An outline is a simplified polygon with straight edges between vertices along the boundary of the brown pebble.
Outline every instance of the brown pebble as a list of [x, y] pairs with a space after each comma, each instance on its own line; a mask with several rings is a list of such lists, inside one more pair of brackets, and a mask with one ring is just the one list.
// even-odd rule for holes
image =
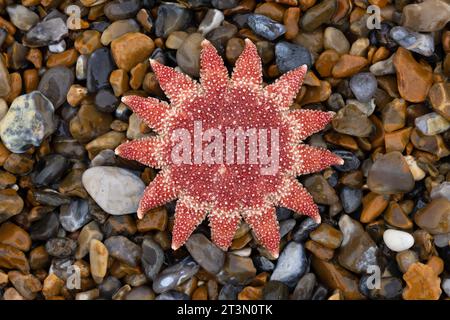
[[368, 223], [375, 220], [381, 213], [385, 210], [389, 203], [389, 196], [382, 195], [372, 192], [371, 192], [364, 196], [362, 200], [363, 208], [360, 219], [361, 223]]
[[168, 220], [167, 211], [165, 207], [159, 207], [149, 211], [143, 218], [137, 221], [137, 228], [139, 232], [146, 232], [154, 230], [164, 231], [166, 229]]
[[10, 74], [10, 91], [8, 95], [3, 98], [9, 103], [12, 103], [14, 99], [20, 95], [22, 91], [22, 78], [20, 74], [21, 73], [15, 72]]
[[46, 250], [44, 245], [40, 245], [42, 246], [37, 246], [36, 248], [32, 249], [29, 255], [29, 260], [31, 269], [34, 270], [43, 269], [48, 266], [48, 265], [50, 261], [49, 255]]
[[323, 77], [327, 77], [331, 76], [333, 67], [337, 62], [339, 59], [339, 55], [336, 51], [332, 49], [328, 49], [328, 50], [323, 51], [318, 58], [315, 63], [315, 67], [318, 73]]
[[101, 48], [102, 46], [100, 39], [101, 37], [101, 33], [95, 30], [87, 30], [83, 32], [75, 39], [74, 46], [75, 48], [79, 53], [84, 55], [84, 54], [88, 55], [95, 51], [97, 49]]
[[23, 78], [25, 90], [26, 93], [29, 93], [37, 89], [39, 83], [39, 79], [38, 70], [36, 69], [26, 69], [23, 74]]
[[31, 48], [28, 52], [26, 58], [29, 61], [33, 64], [36, 69], [40, 69], [42, 66], [42, 55], [41, 51], [37, 48]]
[[368, 63], [367, 59], [363, 57], [344, 54], [339, 59], [332, 69], [332, 73], [333, 77], [338, 78], [342, 78], [349, 77], [357, 73], [363, 69]]
[[16, 269], [21, 271], [25, 273], [29, 272], [30, 269], [28, 261], [24, 253], [18, 249], [11, 246], [0, 243], [0, 268], [12, 269]]
[[76, 62], [78, 57], [78, 54], [76, 50], [72, 48], [67, 50], [63, 52], [50, 55], [46, 63], [47, 67], [50, 68], [57, 66], [64, 66], [69, 67], [73, 66]]
[[10, 172], [11, 173], [18, 175], [25, 175], [29, 173], [33, 169], [34, 161], [29, 155], [25, 154], [14, 154], [14, 153], [9, 155], [4, 164], [4, 169]]
[[53, 273], [50, 273], [45, 279], [43, 283], [42, 293], [47, 300], [52, 297], [59, 296], [63, 287], [65, 284], [64, 280], [60, 279], [58, 276]]
[[403, 276], [403, 278], [406, 282], [406, 287], [403, 292], [403, 300], [438, 300], [442, 292], [440, 288], [441, 280], [430, 266], [417, 262], [412, 264], [407, 271]]
[[296, 7], [290, 7], [285, 11], [283, 19], [283, 24], [284, 24], [286, 28], [286, 32], [283, 36], [288, 40], [293, 40], [297, 35], [299, 31], [300, 8]]
[[88, 93], [88, 92], [87, 88], [82, 86], [78, 84], [73, 84], [70, 88], [67, 94], [67, 101], [70, 105], [74, 107], [80, 105], [83, 99], [87, 97]]
[[112, 41], [111, 46], [111, 50], [114, 60], [119, 68], [129, 72], [135, 65], [148, 59], [153, 51], [155, 47], [153, 40], [149, 37], [141, 33], [136, 32], [132, 32], [124, 35]]
[[0, 243], [11, 246], [15, 248], [25, 252], [29, 250], [31, 246], [31, 239], [29, 234], [25, 230], [13, 223], [9, 222], [4, 222], [0, 227]]
[[128, 90], [129, 79], [128, 75], [126, 71], [121, 69], [117, 69], [111, 72], [109, 80], [114, 92], [115, 96], [120, 96]]
[[148, 67], [148, 63], [146, 62], [142, 62], [144, 63], [139, 63], [134, 67], [131, 69], [130, 74], [131, 76], [129, 84], [132, 89], [136, 90], [140, 88], [142, 84]]
[[322, 245], [312, 240], [308, 240], [305, 244], [305, 249], [309, 250], [313, 255], [322, 260], [328, 261], [332, 259], [335, 251]]

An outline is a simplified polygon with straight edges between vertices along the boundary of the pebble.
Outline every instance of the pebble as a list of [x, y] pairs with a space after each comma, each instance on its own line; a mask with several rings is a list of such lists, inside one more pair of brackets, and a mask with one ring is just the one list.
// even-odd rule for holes
[[224, 267], [217, 276], [218, 281], [222, 284], [230, 283], [236, 285], [245, 285], [249, 283], [256, 275], [256, 269], [251, 258], [247, 257], [242, 257], [229, 253], [226, 257]]
[[23, 274], [17, 271], [9, 271], [8, 276], [9, 280], [14, 287], [20, 294], [22, 296], [27, 300], [31, 300], [35, 299], [37, 293], [42, 290], [42, 285], [38, 278], [33, 275], [29, 274]]
[[369, 102], [374, 95], [377, 88], [377, 81], [374, 75], [368, 72], [360, 73], [355, 75], [350, 79], [349, 84], [350, 88], [358, 101], [363, 102]]
[[7, 6], [5, 11], [7, 11], [12, 23], [19, 29], [23, 31], [27, 31], [39, 22], [39, 16], [35, 13], [29, 9], [22, 5], [15, 4]]
[[414, 244], [414, 240], [413, 236], [409, 233], [406, 232], [393, 229], [387, 229], [383, 234], [383, 239], [387, 247], [391, 250], [397, 252], [399, 252], [410, 249]]
[[29, 234], [23, 229], [15, 224], [11, 222], [4, 222], [0, 227], [0, 243], [2, 244], [11, 246], [21, 251], [26, 252], [30, 250], [31, 246], [31, 239]]
[[334, 78], [344, 78], [349, 77], [361, 71], [368, 63], [367, 59], [363, 57], [346, 54], [343, 54], [339, 59], [334, 65], [331, 73]]
[[449, 181], [445, 181], [440, 184], [436, 186], [433, 187], [430, 193], [431, 200], [432, 199], [436, 199], [441, 197], [445, 198], [450, 201], [450, 183]]
[[49, 255], [54, 256], [52, 257], [63, 258], [68, 257], [74, 254], [77, 247], [77, 242], [74, 240], [67, 238], [53, 238], [49, 240], [45, 243], [45, 248]]
[[281, 73], [284, 73], [306, 64], [309, 69], [312, 65], [312, 58], [311, 54], [309, 50], [303, 46], [283, 41], [280, 41], [275, 46], [275, 52], [276, 64], [278, 68]]
[[77, 80], [86, 80], [87, 76], [87, 68], [88, 56], [86, 55], [82, 55], [78, 56], [75, 67], [75, 73]]
[[172, 32], [176, 31], [185, 30], [190, 23], [193, 17], [192, 12], [188, 10], [182, 6], [178, 4], [172, 3], [163, 3], [158, 8], [157, 17], [155, 21], [154, 31], [156, 36], [159, 37], [167, 38]]
[[154, 299], [157, 300], [178, 300], [176, 301], [183, 300], [189, 300], [189, 296], [183, 293], [176, 291], [170, 290], [172, 291], [165, 292], [159, 295]]
[[432, 73], [431, 68], [427, 65], [421, 64], [417, 62], [409, 51], [401, 47], [399, 47], [393, 58], [393, 63], [396, 70], [397, 78], [398, 90], [402, 98], [408, 101], [416, 103], [424, 101], [432, 84]]
[[333, 128], [338, 132], [358, 137], [368, 137], [372, 133], [373, 129], [373, 125], [372, 123], [365, 113], [360, 110], [356, 105], [350, 104], [339, 110], [335, 116], [332, 121]]
[[376, 288], [370, 289], [368, 295], [370, 299], [379, 300], [396, 300], [400, 299], [402, 294], [403, 288], [403, 284], [401, 280], [395, 277], [384, 277], [380, 279], [380, 287]]
[[50, 273], [45, 279], [43, 283], [42, 289], [42, 293], [47, 300], [53, 297], [59, 296], [65, 284], [64, 280], [60, 278], [56, 275], [54, 273]]
[[69, 125], [69, 129], [71, 134], [75, 139], [81, 143], [86, 143], [99, 136], [109, 131], [112, 120], [112, 116], [110, 114], [106, 114], [99, 111], [97, 109], [93, 104], [83, 104], [79, 109], [77, 113], [70, 121]]
[[0, 96], [2, 97], [7, 96], [10, 92], [11, 91], [10, 80], [9, 82], [10, 76], [8, 70], [3, 59], [4, 58], [0, 58]]
[[391, 38], [395, 41], [401, 46], [406, 49], [428, 57], [434, 54], [434, 40], [432, 36], [428, 34], [421, 34], [400, 26], [396, 26], [398, 27], [393, 27], [390, 31]]
[[432, 112], [416, 118], [414, 121], [417, 128], [422, 133], [426, 135], [431, 136], [442, 133], [450, 129], [450, 121], [447, 121], [446, 119], [435, 112]]
[[160, 245], [148, 237], [146, 237], [142, 243], [142, 255], [141, 260], [144, 270], [143, 270], [147, 278], [153, 281], [159, 273], [164, 262], [164, 253]]
[[110, 256], [132, 267], [138, 266], [141, 256], [142, 251], [140, 247], [125, 237], [123, 236], [112, 236], [105, 240], [104, 244], [108, 250]]
[[98, 110], [106, 113], [115, 111], [120, 102], [111, 90], [107, 89], [100, 89], [95, 96], [95, 104]]
[[127, 170], [116, 167], [109, 167], [99, 166], [88, 169], [84, 173], [82, 179], [83, 185], [90, 195], [101, 208], [109, 214], [118, 215], [133, 213], [137, 211], [139, 201], [144, 190], [145, 186], [141, 179]]
[[449, 121], [450, 121], [450, 85], [447, 83], [436, 83], [430, 88], [429, 95], [429, 99], [434, 110]]
[[301, 277], [296, 286], [293, 292], [292, 297], [293, 300], [310, 300], [312, 297], [313, 293], [316, 283], [316, 276], [312, 273], [307, 273]]
[[94, 51], [89, 57], [87, 62], [86, 77], [86, 85], [89, 92], [96, 92], [101, 89], [109, 87], [109, 76], [114, 68], [114, 63], [111, 56], [110, 52], [107, 48], [103, 47]]
[[190, 236], [190, 237], [186, 243], [186, 248], [193, 258], [201, 267], [207, 271], [212, 274], [217, 274], [222, 268], [224, 264], [225, 260], [225, 253], [202, 234], [198, 233]]
[[208, 9], [206, 13], [206, 14], [201, 22], [198, 27], [198, 33], [199, 31], [202, 35], [206, 35], [207, 33], [220, 26], [224, 20], [224, 15], [222, 11], [215, 9]]
[[302, 244], [294, 242], [289, 242], [281, 253], [274, 270], [270, 278], [271, 281], [279, 281], [287, 285], [291, 288], [295, 286], [300, 278], [306, 271], [308, 263], [306, 255], [305, 250]]
[[406, 282], [406, 287], [404, 290], [402, 295], [404, 300], [438, 300], [442, 292], [440, 285], [441, 280], [435, 272], [430, 266], [417, 262], [410, 266], [407, 272], [403, 276], [403, 278]]
[[141, 2], [138, 0], [115, 0], [111, 1], [108, 1], [103, 10], [108, 19], [112, 21], [120, 20], [135, 17], [141, 6]]
[[348, 187], [343, 187], [340, 193], [340, 197], [344, 211], [349, 214], [354, 212], [361, 206], [362, 200], [362, 195], [363, 193], [361, 189], [356, 189]]
[[76, 200], [72, 200], [70, 204], [61, 206], [60, 211], [59, 219], [62, 226], [65, 230], [69, 232], [73, 232], [79, 229], [89, 222], [92, 219], [89, 213], [88, 201], [81, 199]]
[[23, 153], [32, 146], [40, 146], [43, 140], [56, 130], [56, 121], [54, 115], [54, 107], [51, 101], [46, 98], [41, 92], [37, 91], [32, 92], [18, 97], [14, 100], [5, 116], [0, 123], [0, 136], [4, 145], [12, 152], [19, 153]]
[[96, 240], [103, 241], [103, 235], [96, 221], [92, 221], [87, 224], [82, 228], [80, 232], [77, 240], [78, 244], [77, 249], [75, 256], [76, 259], [82, 259], [88, 254], [92, 240]]
[[176, 56], [176, 60], [179, 67], [186, 73], [194, 77], [198, 77], [200, 68], [200, 58], [201, 44], [204, 38], [200, 33], [192, 33], [187, 37], [177, 51]]
[[127, 295], [125, 299], [126, 300], [134, 300], [132, 301], [141, 300], [153, 300], [155, 299], [155, 295], [152, 289], [146, 286], [140, 286], [132, 289]]
[[22, 210], [24, 206], [24, 202], [22, 198], [18, 195], [15, 190], [9, 189], [0, 190], [0, 224], [12, 217], [19, 214]]
[[228, 9], [233, 8], [237, 6], [239, 2], [238, 0], [211, 0], [211, 5], [216, 8], [219, 9]]
[[308, 217], [307, 217], [297, 226], [292, 235], [293, 240], [297, 242], [302, 242], [306, 240], [309, 236], [310, 232], [317, 228], [319, 225], [312, 219]]
[[350, 44], [346, 37], [345, 36], [340, 30], [333, 27], [327, 27], [324, 32], [324, 48], [333, 50], [339, 54], [340, 55], [344, 54], [349, 53], [350, 48]]
[[313, 197], [315, 202], [319, 204], [330, 205], [336, 204], [339, 200], [335, 190], [331, 187], [327, 180], [321, 174], [315, 174], [305, 179], [304, 184], [305, 187], [308, 191]]
[[328, 248], [332, 249], [336, 249], [341, 245], [343, 238], [342, 232], [336, 229], [330, 225], [323, 222], [317, 229], [313, 230], [310, 234], [310, 238], [316, 242]]
[[337, 258], [340, 265], [353, 272], [361, 274], [367, 272], [367, 267], [374, 265], [378, 265], [378, 247], [367, 232], [365, 232], [361, 224], [347, 215], [342, 215], [338, 222], [340, 230], [343, 234], [343, 238]]
[[263, 299], [266, 300], [286, 300], [288, 297], [289, 292], [289, 288], [283, 283], [279, 281], [268, 281], [264, 287], [263, 294]]
[[405, 159], [401, 153], [397, 151], [393, 151], [384, 155], [380, 155], [373, 164], [369, 171], [367, 182], [369, 189], [374, 192], [384, 194], [405, 193], [410, 191], [415, 187], [414, 178]]
[[139, 32], [139, 24], [133, 19], [127, 19], [115, 21], [108, 26], [103, 32], [100, 40], [102, 45], [107, 46], [114, 40], [118, 38], [127, 33], [134, 32]]
[[52, 154], [46, 156], [39, 161], [32, 175], [33, 182], [38, 186], [48, 185], [54, 182], [59, 181], [66, 172], [69, 166], [69, 162], [66, 158], [58, 154]]
[[115, 295], [120, 288], [121, 284], [120, 280], [114, 277], [110, 276], [108, 276], [100, 285], [99, 283], [99, 288], [100, 296], [105, 299], [112, 299], [112, 296]]
[[156, 293], [162, 293], [167, 292], [175, 288], [191, 278], [197, 273], [199, 269], [199, 265], [195, 263], [191, 257], [187, 257], [176, 264], [169, 267], [160, 272], [158, 276], [154, 279], [153, 284], [153, 291]]
[[28, 31], [23, 39], [23, 43], [28, 46], [33, 48], [46, 46], [52, 43], [55, 43], [60, 41], [67, 36], [69, 31], [65, 22], [60, 17], [56, 17], [56, 18], [44, 20], [38, 23]]
[[337, 1], [333, 0], [326, 0], [322, 1], [306, 11], [301, 20], [301, 29], [307, 32], [311, 32], [315, 30], [323, 24], [329, 23], [337, 7]]
[[408, 27], [419, 32], [431, 32], [441, 30], [450, 20], [450, 5], [444, 1], [438, 0], [429, 0], [419, 3], [409, 4], [404, 7], [402, 11], [402, 22], [403, 26]]
[[369, 69], [371, 73], [375, 76], [381, 76], [395, 74], [396, 72], [393, 62], [394, 55], [391, 55], [388, 59], [380, 61], [377, 62], [371, 65]]
[[57, 66], [49, 69], [45, 72], [40, 81], [37, 90], [41, 92], [45, 96], [52, 102], [55, 109], [57, 109], [65, 102], [70, 88], [74, 82], [74, 75], [72, 70], [64, 66]]
[[339, 166], [335, 166], [336, 170], [340, 171], [341, 172], [350, 172], [350, 171], [358, 169], [361, 163], [357, 156], [353, 153], [349, 151], [343, 150], [334, 150], [333, 152], [344, 160], [344, 164]]
[[268, 40], [272, 41], [283, 35], [287, 31], [284, 25], [280, 24], [275, 21], [264, 15], [258, 14], [253, 14], [248, 17], [247, 22], [248, 25], [256, 35], [260, 36]]
[[57, 235], [59, 227], [59, 223], [58, 216], [53, 212], [46, 215], [41, 219], [31, 225], [30, 230], [30, 236], [33, 241], [44, 241], [48, 239]]
[[108, 262], [108, 250], [104, 244], [100, 241], [96, 239], [92, 239], [90, 243], [89, 256], [90, 270], [92, 277], [97, 284], [101, 283], [107, 272]]
[[428, 204], [417, 212], [414, 217], [414, 221], [418, 226], [434, 235], [437, 234], [444, 234], [450, 232], [450, 200], [443, 198], [435, 198]]
[[129, 71], [140, 62], [144, 61], [148, 59], [155, 48], [153, 40], [145, 34], [137, 32], [130, 32], [132, 33], [127, 33], [116, 39], [111, 42], [111, 52], [114, 60], [117, 66], [125, 71]]

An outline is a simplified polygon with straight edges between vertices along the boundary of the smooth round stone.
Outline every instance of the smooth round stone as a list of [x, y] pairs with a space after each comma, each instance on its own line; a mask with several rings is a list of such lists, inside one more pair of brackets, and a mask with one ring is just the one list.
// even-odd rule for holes
[[349, 151], [343, 150], [334, 150], [333, 152], [344, 160], [344, 164], [339, 166], [334, 166], [338, 171], [343, 172], [347, 172], [355, 170], [359, 168], [361, 162], [355, 154]]
[[111, 299], [114, 294], [118, 292], [118, 291], [121, 287], [122, 286], [120, 280], [114, 277], [110, 276], [108, 276], [99, 286], [100, 296], [105, 299]]
[[420, 54], [424, 56], [429, 56], [433, 55], [434, 51], [434, 40], [432, 36], [428, 34], [423, 34], [415, 32], [403, 27], [398, 26], [394, 27], [390, 30], [390, 37], [395, 41], [401, 46], [409, 50]]
[[302, 46], [287, 42], [282, 41], [275, 44], [275, 51], [276, 63], [278, 68], [281, 73], [285, 73], [289, 71], [299, 67], [303, 65], [307, 65], [308, 69], [312, 67], [312, 57], [310, 51], [306, 48]]
[[286, 300], [288, 297], [289, 292], [289, 288], [283, 283], [278, 281], [268, 281], [264, 287], [263, 294], [263, 299], [266, 300]]
[[402, 11], [402, 22], [403, 26], [408, 27], [416, 31], [423, 32], [429, 32], [438, 31], [444, 28], [444, 27], [450, 20], [450, 4], [440, 0], [429, 0], [419, 3], [409, 4], [404, 7]]
[[126, 300], [153, 300], [155, 299], [155, 295], [153, 291], [150, 287], [144, 286], [140, 286], [132, 289], [127, 295], [125, 299]]
[[312, 297], [314, 292], [314, 288], [316, 284], [316, 276], [312, 273], [307, 273], [302, 277], [301, 277], [296, 286], [292, 295], [292, 299], [295, 300], [310, 300]]
[[370, 136], [373, 130], [373, 125], [371, 121], [364, 112], [363, 112], [355, 105], [349, 104], [343, 108], [338, 111], [336, 115], [332, 121], [332, 126], [337, 132], [353, 136], [360, 137], [366, 137]]
[[190, 237], [186, 243], [186, 247], [189, 252], [196, 262], [204, 269], [212, 274], [216, 274], [220, 271], [224, 264], [225, 258], [225, 253], [202, 234], [198, 233], [190, 236]]
[[211, 0], [211, 5], [215, 8], [223, 10], [224, 9], [228, 9], [233, 8], [237, 6], [239, 2], [239, 0]]
[[89, 212], [88, 202], [83, 199], [79, 199], [73, 200], [70, 204], [61, 206], [60, 211], [59, 219], [61, 224], [65, 230], [69, 232], [73, 232], [79, 229], [89, 222], [91, 219]]
[[212, 30], [220, 26], [224, 20], [224, 15], [222, 11], [215, 9], [209, 9], [200, 24], [198, 28], [198, 32], [199, 32], [203, 35], [205, 35]]
[[129, 71], [139, 63], [144, 61], [148, 59], [151, 55], [155, 48], [153, 40], [145, 34], [137, 32], [127, 33], [116, 39], [111, 42], [111, 52], [114, 60], [118, 67], [126, 71]]
[[293, 240], [297, 242], [304, 242], [309, 236], [309, 234], [319, 226], [314, 220], [308, 217], [306, 217], [299, 225], [294, 231], [292, 235]]
[[67, 238], [53, 238], [49, 240], [45, 243], [45, 248], [49, 255], [54, 256], [52, 257], [63, 258], [68, 257], [74, 254], [77, 247], [77, 243], [75, 240]]
[[383, 239], [387, 247], [391, 250], [396, 252], [400, 252], [406, 250], [410, 248], [414, 245], [414, 240], [413, 236], [409, 233], [402, 231], [391, 229], [387, 229], [383, 234]]
[[158, 244], [150, 238], [146, 237], [142, 243], [142, 255], [141, 259], [142, 265], [144, 269], [144, 272], [147, 278], [153, 281], [159, 273], [162, 266], [164, 262], [164, 253], [162, 249], [159, 244]]
[[416, 126], [420, 131], [422, 133], [426, 135], [431, 136], [442, 133], [450, 129], [450, 121], [447, 121], [444, 117], [434, 112], [432, 112], [415, 118], [414, 122]]
[[370, 190], [377, 193], [384, 194], [406, 193], [413, 190], [415, 184], [413, 176], [405, 159], [401, 153], [397, 151], [394, 151], [387, 154], [379, 156], [375, 161], [371, 167], [368, 174], [367, 184]]
[[326, 0], [320, 2], [311, 8], [308, 9], [302, 16], [300, 25], [301, 29], [307, 32], [312, 32], [323, 24], [329, 23], [332, 17], [335, 12], [337, 5], [337, 0]]
[[106, 212], [115, 215], [121, 215], [123, 214], [136, 213], [140, 199], [144, 190], [145, 186], [141, 179], [129, 171], [121, 168], [115, 167], [97, 166], [89, 169], [85, 171], [82, 177], [83, 186], [98, 205]]
[[108, 250], [110, 256], [132, 267], [137, 267], [140, 261], [142, 251], [140, 247], [131, 241], [127, 238], [123, 236], [112, 236], [105, 240], [104, 244]]
[[157, 17], [155, 22], [154, 31], [156, 36], [166, 38], [174, 31], [185, 30], [189, 25], [193, 17], [192, 12], [186, 8], [180, 5], [172, 3], [162, 3], [158, 8]]
[[106, 274], [108, 265], [108, 255], [109, 257], [108, 251], [105, 245], [100, 241], [96, 239], [92, 239], [90, 244], [89, 255], [90, 269], [92, 277], [96, 283], [101, 283]]
[[153, 288], [154, 292], [159, 293], [163, 293], [171, 290], [188, 280], [197, 273], [199, 269], [199, 265], [190, 257], [186, 257], [186, 258], [176, 264], [169, 267], [165, 269], [154, 279], [153, 284]]
[[271, 275], [270, 280], [274, 281], [274, 280], [283, 282], [283, 283], [292, 288], [296, 285], [299, 279], [306, 271], [308, 264], [308, 260], [306, 256], [305, 250], [302, 244], [294, 242], [290, 242], [284, 249], [281, 254], [277, 262], [275, 269]]
[[54, 107], [51, 101], [44, 96], [40, 91], [34, 91], [33, 92], [17, 97], [12, 103], [7, 113], [0, 123], [0, 136], [3, 143], [11, 152], [18, 153], [22, 153], [26, 151], [32, 146], [39, 147], [43, 140], [53, 133], [56, 129], [56, 121], [54, 115]]
[[59, 220], [57, 215], [53, 212], [48, 214], [47, 214], [41, 219], [31, 225], [30, 230], [30, 236], [33, 241], [44, 241], [48, 239], [57, 235], [59, 228]]
[[23, 31], [27, 31], [39, 22], [39, 16], [35, 13], [29, 9], [21, 5], [14, 4], [7, 7], [6, 10], [7, 11], [11, 21], [17, 28]]
[[377, 81], [374, 75], [368, 72], [360, 73], [355, 75], [350, 79], [349, 84], [350, 88], [358, 101], [367, 102], [371, 100], [374, 95], [377, 88]]
[[17, 249], [25, 252], [30, 250], [31, 245], [31, 239], [29, 235], [25, 230], [13, 223], [9, 222], [4, 222], [0, 227], [0, 243], [11, 246]]
[[72, 70], [64, 66], [57, 66], [47, 70], [42, 77], [39, 83], [38, 90], [50, 100], [53, 104], [56, 109], [60, 107], [67, 99], [67, 94], [70, 88], [74, 82], [74, 74]]
[[23, 44], [30, 47], [41, 47], [46, 46], [50, 44], [58, 42], [68, 35], [69, 31], [67, 25], [63, 19], [59, 17], [55, 18], [41, 21], [28, 31], [23, 39]]
[[8, 275], [9, 280], [14, 287], [20, 294], [22, 296], [27, 300], [34, 300], [36, 297], [36, 293], [42, 290], [42, 285], [38, 278], [33, 275], [29, 274], [24, 274], [20, 272], [16, 271], [10, 271]]
[[256, 35], [260, 36], [268, 40], [273, 41], [282, 35], [286, 32], [285, 26], [263, 15], [257, 14], [253, 14], [248, 17], [247, 22], [248, 25]]
[[101, 36], [101, 43], [105, 46], [109, 45], [112, 41], [127, 33], [132, 32], [138, 32], [140, 29], [139, 24], [133, 19], [127, 19], [123, 20], [119, 20], [114, 22], [107, 27], [103, 32]]
[[87, 69], [88, 55], [80, 55], [77, 59], [76, 65], [75, 68], [75, 72], [77, 80], [86, 80], [87, 76]]
[[414, 217], [414, 220], [418, 226], [432, 234], [443, 234], [450, 233], [450, 200], [443, 198], [435, 198], [428, 204], [417, 212]]
[[344, 187], [341, 191], [340, 195], [341, 201], [343, 208], [346, 213], [350, 213], [354, 212], [360, 207], [362, 200], [362, 190], [360, 189], [356, 189], [348, 187]]
[[86, 81], [87, 87], [89, 92], [96, 92], [101, 89], [109, 87], [109, 76], [111, 72], [115, 69], [115, 66], [109, 50], [106, 48], [101, 48], [94, 51], [90, 56], [87, 63], [87, 72], [86, 76], [87, 82]]
[[109, 20], [113, 21], [125, 19], [135, 17], [141, 6], [141, 0], [114, 0], [108, 2], [103, 9], [105, 14]]
[[115, 111], [120, 102], [119, 100], [110, 89], [102, 89], [97, 92], [97, 93], [95, 97], [95, 104], [98, 110], [102, 112], [106, 112], [109, 113]]
[[395, 74], [396, 72], [393, 62], [393, 59], [394, 55], [391, 55], [388, 59], [380, 61], [377, 62], [370, 66], [369, 71], [375, 76], [381, 76]]
[[61, 179], [69, 167], [70, 165], [69, 161], [64, 157], [58, 154], [52, 154], [43, 158], [37, 165], [36, 171], [33, 174], [33, 182], [38, 186], [49, 185]]
[[324, 34], [324, 48], [326, 49], [330, 49], [334, 50], [340, 54], [344, 54], [349, 52], [350, 48], [350, 44], [346, 37], [345, 36], [340, 30], [333, 27], [329, 27], [325, 29]]
[[176, 56], [176, 60], [179, 67], [186, 73], [194, 77], [199, 77], [200, 61], [199, 62], [201, 47], [201, 42], [205, 39], [202, 35], [198, 33], [193, 33], [188, 36], [180, 47], [177, 51]]

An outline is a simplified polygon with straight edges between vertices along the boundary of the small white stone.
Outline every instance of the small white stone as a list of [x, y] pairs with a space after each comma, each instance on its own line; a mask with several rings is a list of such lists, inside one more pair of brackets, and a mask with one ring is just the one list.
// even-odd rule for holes
[[409, 167], [415, 181], [419, 181], [423, 179], [426, 175], [424, 171], [419, 167], [414, 157], [410, 155], [404, 157]]
[[82, 180], [83, 185], [89, 194], [100, 207], [106, 212], [113, 215], [120, 215], [134, 213], [137, 211], [139, 202], [145, 188], [145, 186], [141, 179], [130, 171], [118, 167], [98, 166], [90, 168], [83, 173]]
[[414, 245], [414, 239], [412, 235], [406, 232], [392, 229], [390, 229], [385, 231], [383, 235], [383, 239], [385, 243], [389, 249], [396, 252], [400, 252], [406, 250], [410, 248]]

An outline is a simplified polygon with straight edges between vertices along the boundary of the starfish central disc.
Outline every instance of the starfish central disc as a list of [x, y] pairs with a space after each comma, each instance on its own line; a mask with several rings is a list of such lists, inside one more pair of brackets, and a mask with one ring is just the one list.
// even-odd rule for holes
[[212, 44], [205, 40], [202, 44], [200, 82], [195, 82], [187, 76], [155, 61], [150, 61], [161, 87], [170, 101], [170, 105], [157, 99], [126, 95], [122, 100], [156, 132], [157, 136], [124, 143], [116, 149], [118, 155], [161, 170], [145, 191], [138, 208], [138, 217], [142, 216], [151, 209], [178, 198], [171, 246], [176, 249], [183, 245], [195, 228], [208, 216], [214, 243], [225, 250], [229, 247], [240, 222], [243, 218], [252, 228], [260, 243], [268, 249], [274, 256], [278, 256], [280, 235], [274, 206], [286, 207], [298, 213], [307, 215], [320, 223], [320, 215], [312, 198], [295, 177], [299, 175], [319, 171], [329, 166], [343, 164], [342, 159], [325, 149], [312, 147], [301, 143], [305, 138], [323, 128], [332, 119], [333, 113], [310, 110], [288, 110], [299, 90], [306, 72], [306, 66], [302, 66], [287, 73], [268, 86], [263, 86], [261, 61], [254, 44], [248, 39], [230, 78], [223, 61]]

